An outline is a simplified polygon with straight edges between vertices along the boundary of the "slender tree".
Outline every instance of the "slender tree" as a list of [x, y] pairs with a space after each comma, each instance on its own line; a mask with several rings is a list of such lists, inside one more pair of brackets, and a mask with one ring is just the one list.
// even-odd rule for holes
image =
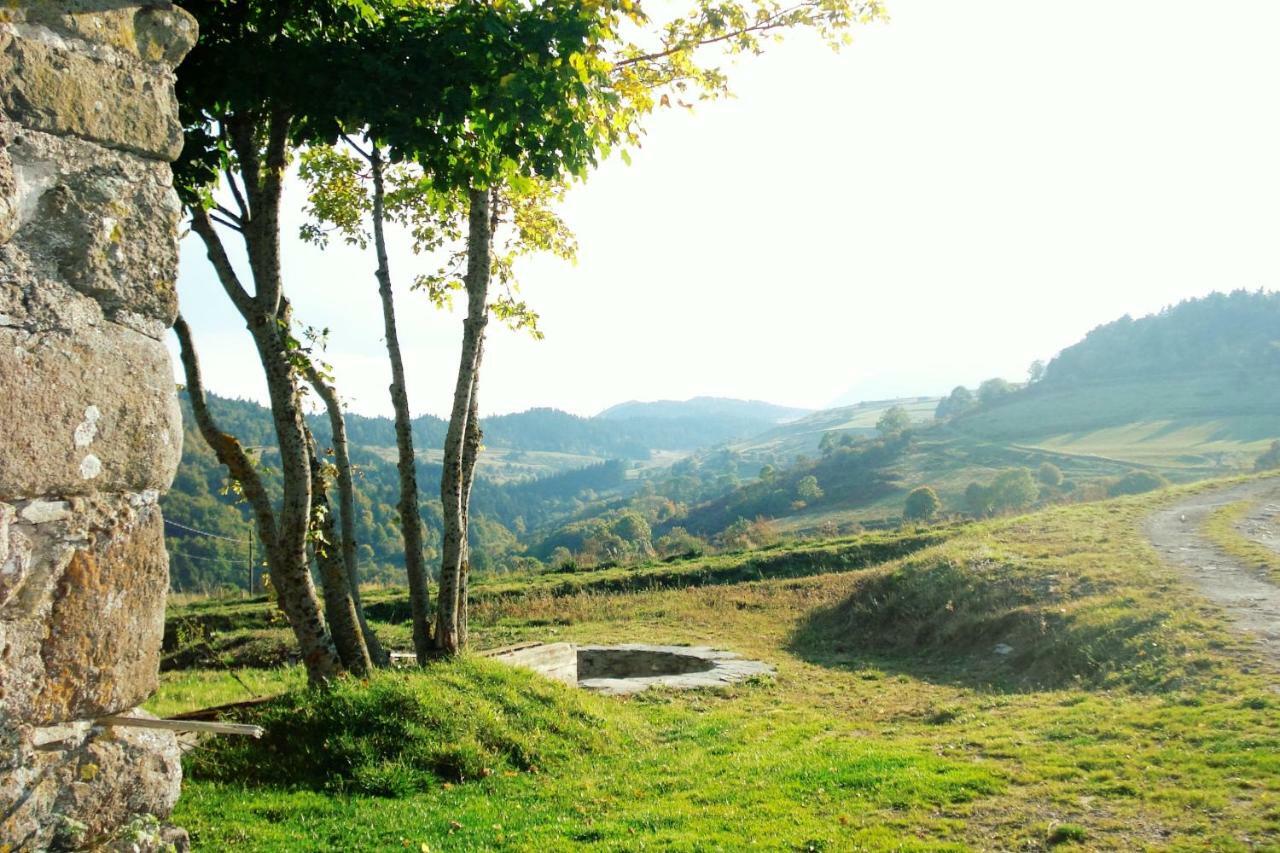
[[174, 329], [179, 341], [188, 394], [198, 429], [251, 507], [259, 538], [264, 545], [273, 583], [279, 591], [278, 600], [298, 642], [311, 683], [325, 682], [340, 672], [341, 664], [326, 630], [305, 556], [299, 573], [290, 571], [292, 555], [282, 553], [286, 544], [280, 534], [281, 522], [273, 508], [272, 501], [251, 459], [235, 438], [218, 427], [207, 406], [198, 358], [189, 327], [180, 314], [175, 321]]
[[335, 531], [334, 516], [328, 496], [329, 474], [315, 449], [314, 437], [308, 432], [311, 455], [312, 493], [312, 525], [310, 548], [321, 577], [325, 604], [325, 612], [340, 660], [347, 671], [360, 676], [366, 675], [373, 667], [373, 662], [361, 628], [355, 603]]
[[[340, 553], [349, 596], [356, 615], [360, 635], [371, 662], [379, 666], [389, 665], [389, 658], [366, 619], [360, 596], [360, 584], [355, 527], [355, 488], [352, 464], [350, 460], [345, 418], [339, 397], [327, 373], [314, 357], [305, 363], [307, 379], [323, 403], [330, 423], [336, 479], [338, 485], [341, 529], [337, 548]], [[316, 467], [313, 463], [313, 478]], [[332, 534], [327, 539], [332, 542]]]

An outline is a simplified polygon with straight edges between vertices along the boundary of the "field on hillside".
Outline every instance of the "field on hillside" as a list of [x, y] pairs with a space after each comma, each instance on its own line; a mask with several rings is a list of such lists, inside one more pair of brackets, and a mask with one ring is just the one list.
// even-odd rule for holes
[[[436, 721], [425, 728], [396, 729], [436, 769], [427, 774], [352, 748], [354, 732], [332, 729], [325, 749], [354, 763], [309, 776], [321, 753], [278, 759], [297, 773], [282, 782], [279, 767], [258, 771], [237, 748], [188, 756], [189, 777], [174, 820], [191, 829], [197, 849], [677, 849], [1049, 849], [1247, 849], [1280, 846], [1280, 707], [1275, 676], [1163, 562], [1141, 537], [1142, 520], [1174, 491], [937, 530], [894, 546], [892, 533], [644, 569], [629, 584], [622, 569], [576, 573], [572, 579], [511, 578], [473, 603], [476, 641], [482, 648], [524, 639], [712, 644], [777, 664], [777, 678], [712, 693], [650, 692], [628, 700], [587, 695], [481, 661], [437, 665], [422, 673], [374, 679], [376, 690], [345, 688], [334, 699], [270, 718], [282, 727], [368, 720], [369, 694]], [[234, 672], [195, 669], [167, 672], [152, 708], [165, 713], [298, 686], [297, 668], [237, 669], [235, 647], [220, 652]], [[259, 601], [189, 603], [179, 613], [187, 631], [274, 632]], [[407, 639], [396, 609], [370, 610], [393, 646]], [[429, 734], [449, 731], [465, 751], [445, 754]]]
[[906, 409], [914, 424], [926, 424], [933, 420], [938, 398], [919, 397], [894, 400], [866, 402], [853, 406], [824, 410], [777, 427], [750, 439], [730, 444], [730, 448], [749, 457], [768, 454], [782, 459], [816, 452], [823, 435], [829, 432], [846, 433], [862, 437], [875, 436], [876, 421], [891, 407], [898, 406]]
[[[604, 457], [549, 451], [487, 448], [477, 461], [478, 474], [496, 483], [501, 483], [549, 476], [586, 467], [604, 461]], [[441, 464], [443, 460], [443, 450], [430, 448], [417, 451], [416, 456], [426, 463]], [[396, 447], [365, 446], [365, 449], [394, 464], [397, 458]]]
[[1037, 447], [1073, 455], [1093, 456], [1134, 464], [1147, 465], [1185, 476], [1213, 476], [1251, 467], [1253, 461], [1280, 432], [1280, 377], [1244, 370], [1193, 376], [1181, 375], [1037, 389], [957, 420], [953, 428], [988, 441]]

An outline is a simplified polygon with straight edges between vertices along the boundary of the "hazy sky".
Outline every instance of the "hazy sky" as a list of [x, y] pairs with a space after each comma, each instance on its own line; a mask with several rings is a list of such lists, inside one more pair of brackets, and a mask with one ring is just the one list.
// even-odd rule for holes
[[[1043, 0], [890, 0], [891, 22], [857, 30], [854, 44], [836, 55], [804, 38], [734, 65], [737, 99], [656, 116], [630, 167], [614, 159], [572, 192], [562, 211], [582, 243], [578, 266], [540, 259], [524, 265], [525, 296], [543, 316], [544, 342], [492, 326], [481, 389], [482, 409], [490, 414], [548, 405], [587, 415], [622, 400], [720, 395], [820, 408], [838, 399], [939, 393], [995, 375], [1021, 379], [1032, 359], [1049, 357], [1096, 325], [1219, 289], [1276, 287], [1280, 280], [1280, 128], [1275, 92], [1280, 76], [1280, 4], [1273, 0], [1062, 2]], [[333, 329], [329, 354], [342, 392], [356, 412], [390, 413], [372, 256], [338, 247], [323, 252], [292, 242], [286, 249], [286, 284], [302, 321]], [[203, 356], [207, 385], [220, 393], [265, 400], [265, 387], [246, 331], [214, 280], [197, 238], [185, 240], [179, 294]], [[402, 286], [399, 305], [413, 411], [447, 412], [462, 316], [437, 313]], [[418, 264], [405, 250], [393, 255], [393, 273], [406, 286]]]

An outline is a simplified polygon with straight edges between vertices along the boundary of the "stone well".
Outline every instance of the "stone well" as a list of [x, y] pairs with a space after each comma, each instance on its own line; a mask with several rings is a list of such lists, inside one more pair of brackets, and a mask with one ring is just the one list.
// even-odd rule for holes
[[759, 676], [773, 677], [777, 670], [768, 663], [744, 659], [735, 653], [711, 648], [646, 644], [598, 645], [577, 646], [567, 643], [529, 645], [496, 650], [488, 655], [494, 659], [538, 672], [550, 678], [609, 695], [626, 695], [657, 687], [673, 689], [701, 689], [723, 687]]

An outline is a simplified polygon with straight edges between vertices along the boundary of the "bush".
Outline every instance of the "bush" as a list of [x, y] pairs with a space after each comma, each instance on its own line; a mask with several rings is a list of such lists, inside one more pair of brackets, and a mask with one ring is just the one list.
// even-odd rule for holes
[[964, 506], [968, 512], [977, 517], [981, 517], [990, 514], [993, 509], [991, 501], [991, 492], [989, 487], [977, 482], [971, 482], [966, 488], [964, 495]]
[[707, 545], [702, 539], [690, 533], [684, 527], [674, 527], [665, 535], [660, 538], [655, 544], [658, 554], [665, 559], [703, 556], [707, 551]]
[[1054, 464], [1046, 461], [1040, 465], [1036, 475], [1039, 482], [1052, 488], [1058, 488], [1063, 484], [1064, 478], [1062, 471]]
[[923, 486], [915, 489], [909, 493], [905, 502], [903, 516], [905, 520], [917, 520], [926, 521], [932, 519], [937, 513], [941, 506], [941, 502], [936, 493], [931, 487]]
[[1109, 485], [1107, 493], [1111, 496], [1134, 495], [1156, 490], [1168, 486], [1170, 482], [1159, 474], [1146, 471], [1132, 471]]
[[990, 488], [992, 505], [996, 510], [1011, 511], [1026, 509], [1039, 498], [1039, 489], [1027, 468], [1012, 468], [1004, 471], [997, 475]]
[[264, 726], [265, 734], [259, 742], [244, 738], [222, 738], [188, 755], [186, 770], [190, 776], [239, 784], [305, 788], [381, 796], [403, 796], [449, 782], [478, 779], [503, 770], [527, 771], [555, 764], [579, 753], [601, 749], [603, 719], [588, 710], [590, 697], [525, 671], [480, 658], [435, 663], [424, 670], [407, 673], [380, 673], [366, 682], [343, 678], [326, 690], [299, 688], [251, 710], [244, 721]]
[[1258, 457], [1255, 463], [1255, 471], [1262, 471], [1280, 469], [1280, 440], [1275, 440], [1265, 452]]

